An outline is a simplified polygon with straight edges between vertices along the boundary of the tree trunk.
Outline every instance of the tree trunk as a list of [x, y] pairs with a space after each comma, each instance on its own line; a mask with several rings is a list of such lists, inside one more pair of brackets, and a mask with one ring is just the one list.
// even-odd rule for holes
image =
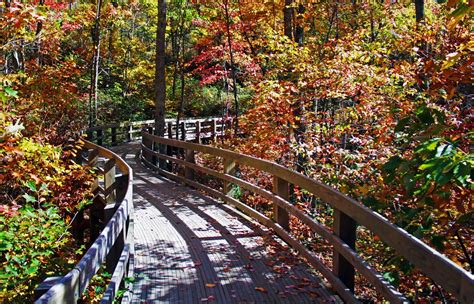
[[293, 12], [293, 8], [290, 6], [293, 4], [293, 0], [285, 0], [285, 6], [283, 11], [284, 15], [284, 34], [292, 40], [293, 36], [292, 21]]
[[234, 106], [235, 112], [235, 116], [234, 133], [237, 137], [238, 129], [239, 106], [238, 96], [238, 92], [236, 75], [236, 71], [232, 46], [232, 40], [230, 30], [230, 25], [229, 4], [229, 0], [224, 0], [224, 6], [226, 22], [227, 40], [229, 47], [229, 51], [231, 67], [231, 72], [233, 84]]
[[302, 46], [303, 45], [304, 33], [304, 24], [303, 26], [304, 19], [303, 15], [305, 12], [305, 8], [301, 3], [298, 8], [298, 14], [296, 19], [295, 36], [295, 42], [297, 42], [299, 46]]
[[425, 15], [424, 10], [424, 0], [415, 0], [415, 8], [416, 18], [416, 22], [419, 23], [423, 20]]
[[94, 55], [92, 60], [91, 77], [91, 82], [89, 100], [89, 125], [92, 126], [96, 125], [97, 121], [97, 112], [98, 90], [99, 67], [100, 55], [100, 46], [101, 42], [100, 35], [100, 26], [101, 12], [102, 0], [98, 0], [96, 10], [95, 22], [92, 35], [94, 51]]
[[[35, 34], [36, 55], [37, 63], [40, 67], [42, 65], [41, 54], [41, 47], [40, 34], [42, 30], [43, 26], [43, 25], [42, 21], [38, 21]], [[40, 0], [39, 3], [40, 7], [44, 5], [44, 0]]]
[[166, 22], [166, 13], [167, 5], [166, 0], [158, 0], [158, 21], [156, 39], [156, 57], [155, 61], [156, 65], [155, 76], [155, 87], [156, 91], [155, 108], [155, 134], [159, 136], [164, 136], [165, 128], [165, 111], [166, 89], [165, 60], [165, 44]]
[[187, 1], [186, 4], [182, 9], [183, 10], [181, 15], [179, 35], [181, 36], [176, 39], [180, 39], [179, 44], [177, 41], [177, 66], [179, 63], [180, 71], [180, 80], [181, 84], [180, 91], [180, 102], [178, 110], [177, 118], [176, 123], [177, 128], [176, 129], [176, 139], [179, 139], [179, 128], [181, 116], [183, 116], [185, 104], [185, 73], [184, 68], [185, 68], [184, 64], [185, 48], [186, 37], [185, 24], [185, 12], [183, 11], [187, 9]]

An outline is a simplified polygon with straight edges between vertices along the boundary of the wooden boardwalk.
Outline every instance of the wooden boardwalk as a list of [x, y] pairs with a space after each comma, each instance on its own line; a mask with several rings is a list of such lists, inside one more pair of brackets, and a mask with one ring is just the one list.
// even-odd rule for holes
[[134, 194], [135, 216], [134, 224], [135, 244], [135, 281], [133, 291], [133, 303], [140, 303], [340, 303], [340, 299], [331, 292], [323, 281], [308, 268], [305, 263], [297, 258], [287, 246], [265, 228], [255, 223], [236, 210], [187, 187], [183, 186], [153, 173], [142, 165], [136, 156], [140, 147], [136, 144], [129, 144], [114, 148], [134, 170]]

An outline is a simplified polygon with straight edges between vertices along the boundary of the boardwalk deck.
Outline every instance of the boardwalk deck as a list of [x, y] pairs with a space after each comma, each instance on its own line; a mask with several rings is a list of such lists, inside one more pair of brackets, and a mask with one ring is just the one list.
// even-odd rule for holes
[[133, 303], [340, 303], [340, 299], [328, 290], [324, 282], [300, 260], [275, 236], [263, 227], [250, 220], [236, 210], [189, 188], [152, 173], [141, 164], [135, 156], [139, 148], [135, 143], [114, 148], [130, 165], [134, 171], [135, 237], [135, 272], [136, 280], [134, 284]]

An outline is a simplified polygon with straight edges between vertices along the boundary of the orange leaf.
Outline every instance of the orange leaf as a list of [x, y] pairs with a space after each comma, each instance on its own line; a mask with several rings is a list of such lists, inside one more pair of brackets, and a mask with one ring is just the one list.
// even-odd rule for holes
[[267, 293], [268, 292], [265, 288], [261, 287], [255, 287], [255, 290], [260, 292]]

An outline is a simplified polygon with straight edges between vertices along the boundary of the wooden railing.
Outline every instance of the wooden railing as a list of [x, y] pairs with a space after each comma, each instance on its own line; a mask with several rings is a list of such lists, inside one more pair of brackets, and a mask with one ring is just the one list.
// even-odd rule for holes
[[[232, 119], [224, 120], [220, 118], [204, 118], [200, 119], [184, 119], [180, 121], [179, 126], [176, 125], [176, 119], [165, 119], [166, 127], [165, 133], [168, 138], [177, 138], [181, 140], [198, 142], [214, 140], [232, 126]], [[106, 125], [89, 128], [85, 132], [89, 141], [94, 142], [101, 146], [114, 146], [124, 142], [130, 142], [141, 138], [141, 130], [145, 128], [151, 133], [153, 133], [154, 124], [154, 120], [148, 120], [144, 121], [138, 121]]]
[[[92, 204], [89, 208], [90, 212], [91, 238], [94, 242], [76, 266], [69, 273], [62, 277], [52, 277], [47, 279], [37, 288], [37, 292], [43, 293], [35, 303], [76, 303], [80, 298], [94, 276], [103, 265], [108, 273], [112, 274], [109, 284], [100, 303], [112, 303], [120, 288], [128, 289], [132, 286], [124, 286], [124, 278], [133, 276], [133, 213], [132, 190], [132, 169], [120, 157], [109, 150], [86, 141], [85, 146], [88, 157], [82, 160], [99, 172], [99, 176], [94, 185], [94, 199]], [[124, 297], [126, 303], [130, 295], [126, 293]]]
[[[391, 223], [387, 219], [356, 201], [324, 184], [272, 162], [209, 146], [163, 138], [142, 132], [142, 159], [144, 163], [164, 176], [202, 190], [234, 206], [269, 228], [273, 229], [281, 238], [300, 253], [302, 257], [325, 277], [345, 302], [357, 302], [354, 293], [354, 277], [356, 271], [370, 283], [380, 295], [392, 303], [408, 302], [406, 298], [366, 261], [355, 250], [357, 224], [363, 226], [378, 237], [438, 284], [451, 293], [462, 303], [471, 303], [474, 299], [474, 276], [463, 269], [404, 230]], [[333, 227], [330, 229], [290, 203], [289, 198], [289, 188], [291, 184], [308, 191], [332, 207], [333, 211]], [[332, 245], [333, 251], [332, 270], [327, 266], [312, 252], [295, 238], [289, 228], [289, 218], [291, 214]], [[229, 191], [232, 183], [274, 202], [274, 218], [271, 219], [254, 209], [230, 196]], [[273, 176], [273, 192], [266, 190], [233, 175], [237, 165], [247, 166], [267, 173]], [[222, 172], [195, 164], [194, 158], [196, 151], [222, 160], [223, 168]], [[223, 190], [217, 190], [198, 182], [194, 173], [204, 174], [223, 181]], [[165, 147], [166, 154], [155, 151], [160, 145]], [[181, 150], [183, 157], [172, 155], [173, 150]], [[156, 165], [158, 159], [162, 159], [160, 166]]]

